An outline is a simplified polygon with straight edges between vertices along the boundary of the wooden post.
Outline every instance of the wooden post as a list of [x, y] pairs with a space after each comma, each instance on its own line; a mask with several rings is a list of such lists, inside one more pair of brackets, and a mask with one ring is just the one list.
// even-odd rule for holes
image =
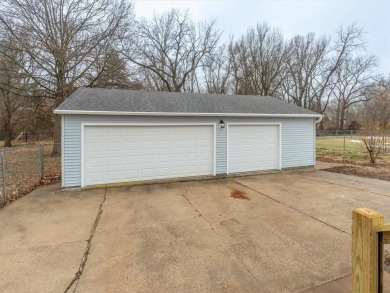
[[379, 265], [380, 267], [379, 256], [384, 253], [379, 249], [383, 249], [383, 245], [379, 247], [377, 230], [377, 226], [382, 225], [384, 221], [384, 216], [381, 214], [365, 208], [360, 208], [352, 211], [352, 293], [373, 293], [382, 292], [381, 276], [383, 276], [383, 272], [380, 272]]

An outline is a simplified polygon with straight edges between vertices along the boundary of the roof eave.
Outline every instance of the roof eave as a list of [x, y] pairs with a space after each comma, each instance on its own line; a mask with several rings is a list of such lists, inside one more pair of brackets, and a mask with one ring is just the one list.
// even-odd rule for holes
[[272, 114], [250, 113], [199, 113], [177, 112], [135, 112], [113, 111], [95, 111], [73, 110], [64, 110], [56, 109], [53, 114], [66, 115], [105, 115], [128, 116], [191, 116], [195, 117], [200, 116], [209, 116], [240, 117], [295, 117], [312, 118], [316, 118], [323, 117], [323, 115], [315, 113], [311, 114]]

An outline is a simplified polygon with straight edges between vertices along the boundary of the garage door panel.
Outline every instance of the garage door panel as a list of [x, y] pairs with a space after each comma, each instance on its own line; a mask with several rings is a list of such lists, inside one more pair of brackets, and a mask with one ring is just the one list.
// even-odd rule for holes
[[214, 171], [214, 128], [210, 126], [85, 126], [85, 149], [84, 153], [85, 159], [85, 185], [130, 181], [202, 175], [211, 175]]
[[89, 166], [92, 167], [98, 167], [102, 165], [103, 163], [104, 165], [104, 158], [98, 157], [99, 158], [94, 158], [92, 157], [89, 162]]
[[138, 144], [137, 142], [133, 142], [125, 141], [123, 144], [123, 146], [126, 152], [132, 151], [134, 150], [138, 150]]
[[229, 173], [253, 171], [275, 169], [279, 169], [279, 127], [276, 125], [229, 125], [228, 130], [228, 169]]
[[123, 157], [123, 161], [125, 169], [126, 168], [130, 168], [131, 166], [139, 164], [139, 156], [135, 155], [131, 155], [125, 154]]
[[121, 165], [121, 157], [119, 156], [110, 156], [107, 162], [107, 166], [116, 166]]
[[129, 169], [131, 170], [123, 170], [123, 174], [124, 178], [138, 178], [139, 176], [139, 174], [138, 170], [133, 170]]
[[[108, 142], [107, 145], [107, 151], [119, 151], [121, 148], [121, 143], [119, 142]], [[109, 139], [113, 140], [111, 139], [115, 139], [117, 138], [109, 138]]]
[[164, 163], [169, 162], [170, 158], [170, 155], [168, 154], [158, 154], [157, 157], [157, 163]]
[[99, 173], [93, 173], [92, 171], [89, 175], [90, 180], [91, 180], [99, 182], [104, 180], [104, 178], [103, 174]]
[[159, 140], [157, 145], [156, 148], [157, 149], [169, 149], [170, 147], [170, 142], [165, 140]]
[[98, 142], [96, 141], [97, 142], [93, 141], [90, 141], [90, 151], [102, 151], [104, 149], [104, 145], [101, 141], [101, 140], [100, 138]]
[[100, 138], [102, 133], [100, 129], [96, 128], [92, 128], [94, 129], [90, 129], [89, 133], [89, 137], [92, 138]]
[[212, 157], [210, 156], [211, 155], [205, 152], [201, 152], [197, 154], [196, 155], [196, 159], [202, 160], [204, 161], [208, 161], [212, 159]]

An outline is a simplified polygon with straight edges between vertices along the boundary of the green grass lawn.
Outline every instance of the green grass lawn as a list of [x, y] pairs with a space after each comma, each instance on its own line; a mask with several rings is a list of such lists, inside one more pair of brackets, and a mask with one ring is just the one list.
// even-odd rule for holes
[[[344, 161], [348, 163], [369, 163], [369, 160], [367, 152], [363, 143], [359, 143], [356, 141], [360, 141], [359, 137], [343, 136], [338, 137], [317, 137], [316, 143], [317, 149], [317, 158], [321, 160], [321, 159], [325, 159], [339, 161]], [[390, 161], [390, 146], [389, 149], [386, 153], [384, 152], [381, 153], [378, 158], [378, 162], [385, 162]]]

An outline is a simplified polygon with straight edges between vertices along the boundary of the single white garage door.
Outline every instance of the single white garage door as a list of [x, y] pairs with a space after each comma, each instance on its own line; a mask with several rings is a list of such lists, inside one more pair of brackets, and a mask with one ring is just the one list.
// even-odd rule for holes
[[279, 169], [280, 158], [279, 125], [228, 125], [228, 173], [245, 172], [263, 170]]
[[84, 153], [84, 182], [83, 186], [88, 185], [121, 182], [168, 178], [205, 175], [214, 175], [214, 126], [85, 126]]

